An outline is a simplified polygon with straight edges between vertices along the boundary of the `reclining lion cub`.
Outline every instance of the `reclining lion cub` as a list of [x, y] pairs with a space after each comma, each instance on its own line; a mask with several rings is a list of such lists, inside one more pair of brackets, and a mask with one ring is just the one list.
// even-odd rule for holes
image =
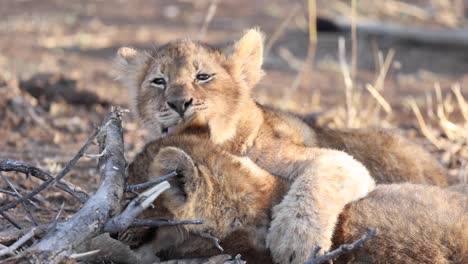
[[[268, 227], [276, 220], [271, 218], [271, 214], [290, 188], [287, 182], [214, 146], [207, 141], [193, 136], [175, 136], [156, 141], [147, 145], [130, 166], [129, 171], [133, 176], [132, 181], [143, 182], [173, 171], [178, 171], [180, 176], [170, 181], [171, 188], [162, 194], [156, 202], [156, 208], [146, 211], [144, 216], [171, 219], [204, 219], [206, 224], [171, 227], [162, 227], [152, 234], [149, 241], [136, 250], [140, 255], [157, 254], [162, 257], [173, 258], [204, 257], [220, 253], [207, 238], [202, 238], [201, 234], [210, 234], [221, 239], [221, 245], [227, 253], [233, 255], [240, 253], [248, 263], [283, 263], [291, 255], [281, 256], [286, 251], [273, 252], [278, 248], [267, 248]], [[333, 235], [333, 248], [345, 243], [353, 242], [365, 233], [367, 228], [375, 228], [379, 230], [378, 235], [370, 240], [361, 248], [341, 256], [335, 263], [468, 263], [468, 197], [462, 194], [443, 190], [438, 187], [408, 184], [379, 185], [366, 197], [347, 205], [341, 213]], [[286, 247], [302, 248], [303, 241], [277, 237], [279, 245]], [[291, 185], [300, 184], [308, 180], [306, 175], [300, 175]], [[310, 205], [301, 208], [305, 215], [314, 208]], [[298, 237], [303, 230], [293, 230], [289, 236]], [[284, 225], [292, 225], [291, 220], [282, 219]], [[323, 206], [328, 206], [331, 201], [321, 200]]]
[[[358, 162], [344, 152], [320, 147], [337, 147], [333, 144], [342, 140], [346, 146], [348, 142], [360, 143], [344, 131], [341, 138], [322, 137], [300, 120], [288, 115], [257, 104], [251, 96], [251, 90], [262, 76], [262, 36], [257, 30], [249, 30], [232, 48], [233, 52], [223, 52], [202, 44], [186, 40], [177, 41], [162, 47], [151, 54], [141, 53], [129, 48], [119, 49], [120, 78], [135, 94], [139, 116], [156, 137], [164, 134], [191, 133], [204, 137], [232, 154], [246, 157], [270, 173], [293, 182], [296, 178], [307, 175], [301, 184], [292, 184], [284, 200], [274, 210], [272, 223], [267, 239], [267, 245], [276, 255], [284, 257], [280, 262], [300, 263], [307, 257], [310, 248], [318, 245], [327, 250], [331, 244], [331, 236], [337, 216], [345, 204], [362, 197], [375, 186], [366, 169]], [[383, 181], [393, 181], [410, 180], [443, 184], [442, 172], [429, 155], [416, 146], [407, 157], [400, 149], [405, 149], [407, 142], [392, 134], [369, 132], [377, 138], [368, 140], [349, 152], [362, 161], [373, 173], [374, 177]], [[370, 142], [381, 147], [377, 154], [368, 148]], [[298, 240], [302, 242], [303, 248], [288, 247]], [[305, 212], [300, 209], [310, 206], [315, 209]], [[362, 187], [355, 192], [349, 192], [356, 186]], [[278, 242], [278, 237], [282, 237], [283, 243]], [[327, 207], [322, 203], [329, 200]], [[321, 186], [317, 182], [328, 183]], [[285, 225], [286, 219], [292, 223]]]

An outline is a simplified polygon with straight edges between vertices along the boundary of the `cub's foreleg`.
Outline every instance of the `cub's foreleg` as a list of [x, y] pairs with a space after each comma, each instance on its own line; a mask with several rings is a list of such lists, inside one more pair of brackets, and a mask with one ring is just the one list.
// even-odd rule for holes
[[328, 250], [331, 245], [331, 239], [339, 214], [347, 203], [354, 201], [363, 197], [375, 187], [375, 183], [364, 166], [345, 153], [340, 151], [320, 149], [308, 149], [312, 158], [310, 162], [302, 163], [303, 168], [299, 169], [300, 173], [294, 178], [291, 186], [281, 203], [273, 208], [272, 220], [267, 237], [267, 245], [276, 263], [304, 263], [311, 252], [317, 245], [323, 250]]

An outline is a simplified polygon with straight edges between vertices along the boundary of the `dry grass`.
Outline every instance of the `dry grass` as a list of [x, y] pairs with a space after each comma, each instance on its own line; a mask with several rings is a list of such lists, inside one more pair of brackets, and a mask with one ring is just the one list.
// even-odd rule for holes
[[[462, 94], [460, 85], [456, 84], [452, 86], [451, 92], [443, 97], [439, 83], [435, 85], [433, 93], [428, 93], [426, 97], [426, 121], [415, 100], [411, 100], [410, 105], [415, 115], [415, 123], [418, 123], [421, 133], [430, 143], [436, 147], [439, 158], [443, 165], [448, 168], [451, 176], [457, 177], [460, 182], [467, 183], [468, 173], [468, 103]], [[351, 70], [346, 59], [345, 39], [340, 37], [338, 54], [340, 69], [343, 77], [345, 104], [318, 116], [317, 123], [337, 128], [358, 128], [375, 126], [380, 127], [398, 127], [392, 119], [393, 110], [391, 106], [382, 94], [384, 90], [384, 82], [394, 58], [396, 52], [391, 48], [383, 60], [376, 64], [379, 68], [376, 74], [374, 83], [367, 83], [360, 86], [356, 81], [356, 72], [357, 58], [355, 52], [358, 43], [356, 36], [351, 36]], [[356, 21], [356, 1], [351, 1], [351, 20]], [[387, 1], [396, 5], [397, 1]], [[402, 5], [410, 5], [401, 2], [397, 2]], [[462, 118], [455, 119], [456, 114]], [[382, 58], [384, 56], [374, 56]], [[355, 27], [355, 23], [351, 24]]]
[[[443, 96], [441, 92], [440, 86], [436, 83], [433, 94], [427, 94], [427, 101], [425, 106], [427, 118], [424, 118], [415, 100], [410, 101], [410, 105], [417, 119], [421, 132], [437, 149], [441, 161], [450, 171], [451, 176], [457, 176], [460, 182], [467, 183], [468, 174], [468, 104], [461, 92], [460, 86], [456, 84], [452, 86], [452, 93]], [[457, 122], [456, 115], [462, 115]]]

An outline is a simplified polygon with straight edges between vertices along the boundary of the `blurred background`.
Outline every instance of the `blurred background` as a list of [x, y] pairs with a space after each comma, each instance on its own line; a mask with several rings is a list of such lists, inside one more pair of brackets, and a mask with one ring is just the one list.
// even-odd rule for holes
[[[305, 115], [309, 121], [332, 127], [351, 128], [379, 126], [398, 130], [427, 147], [449, 170], [452, 183], [466, 181], [468, 171], [468, 0], [301, 0], [184, 0], [120, 1], [10, 0], [0, 2], [0, 158], [13, 158], [26, 161], [55, 173], [70, 159], [112, 105], [129, 107], [128, 92], [112, 78], [112, 60], [118, 48], [124, 46], [151, 49], [173, 39], [187, 37], [206, 41], [216, 46], [237, 39], [246, 28], [258, 27], [265, 32], [265, 67], [267, 74], [255, 90], [255, 95], [260, 102]], [[66, 179], [89, 190], [97, 186], [96, 160], [84, 160]], [[129, 113], [124, 122], [127, 157], [129, 161], [141, 147], [143, 135], [133, 115]], [[63, 197], [63, 191], [41, 193], [47, 201], [65, 201], [65, 210], [73, 210], [77, 204]], [[36, 186], [35, 180], [21, 181], [23, 175], [17, 175], [19, 191]], [[0, 201], [6, 201], [7, 196], [0, 194]], [[1, 182], [0, 187], [6, 189], [6, 183]]]

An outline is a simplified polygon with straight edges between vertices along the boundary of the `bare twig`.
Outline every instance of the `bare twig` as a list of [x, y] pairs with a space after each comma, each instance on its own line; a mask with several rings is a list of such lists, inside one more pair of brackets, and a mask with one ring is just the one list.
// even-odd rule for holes
[[139, 184], [129, 185], [126, 187], [126, 191], [129, 192], [131, 192], [143, 189], [148, 188], [152, 186], [160, 183], [178, 175], [177, 172], [174, 171], [166, 175], [164, 175], [155, 179], [153, 179], [144, 183]]
[[166, 226], [185, 225], [196, 225], [203, 224], [205, 220], [163, 220], [143, 219], [135, 219], [130, 226], [131, 227], [159, 227]]
[[97, 154], [84, 154], [84, 157], [91, 159], [99, 158], [107, 154], [106, 149], [103, 150], [103, 151]]
[[215, 247], [221, 251], [225, 251], [224, 250], [219, 243], [220, 242], [219, 238], [216, 237], [208, 233], [196, 233], [194, 234], [203, 238], [207, 239], [211, 241]]
[[[41, 169], [35, 167], [25, 162], [9, 159], [0, 160], [0, 171], [14, 171], [23, 173], [28, 176], [30, 175], [35, 177], [43, 181], [53, 181], [54, 177], [47, 172]], [[55, 182], [56, 187], [68, 193], [77, 199], [82, 203], [86, 202], [89, 197], [89, 195], [79, 187], [73, 184], [69, 183], [65, 181]]]
[[0, 193], [3, 193], [11, 196], [18, 197], [20, 196], [16, 193], [12, 191], [1, 189], [0, 188]]
[[0, 250], [0, 256], [3, 256], [9, 254], [14, 254], [14, 251], [24, 244], [30, 239], [34, 236], [34, 229], [32, 229], [26, 234], [18, 240], [13, 244], [7, 248]]
[[89, 252], [78, 253], [74, 253], [70, 255], [70, 258], [76, 259], [80, 259], [96, 255], [97, 254], [102, 250], [98, 249], [97, 250], [87, 251]]
[[84, 154], [87, 149], [92, 145], [94, 140], [100, 131], [100, 129], [95, 129], [95, 131], [91, 134], [86, 143], [82, 146], [78, 152], [73, 158], [73, 159], [69, 161], [61, 171], [57, 174], [55, 178], [55, 182], [60, 182], [63, 177], [67, 174], [76, 163]]
[[0, 215], [13, 225], [14, 227], [18, 229], [22, 229], [22, 227], [15, 221], [5, 212], [0, 211]]
[[[67, 174], [76, 163], [84, 154], [86, 150], [92, 143], [96, 137], [99, 132], [99, 129], [96, 129], [93, 133], [88, 139], [87, 141], [80, 149], [73, 159], [69, 161], [61, 171], [55, 177], [51, 177], [41, 184], [36, 187], [30, 192], [23, 196], [5, 205], [0, 207], [0, 212], [10, 209], [27, 200], [31, 198], [43, 190], [47, 188], [50, 184], [55, 183], [60, 183], [62, 178]], [[8, 162], [12, 160], [1, 160], [2, 166], [5, 162], [8, 167]], [[4, 170], [2, 167], [0, 170]]]
[[377, 235], [377, 230], [375, 229], [369, 229], [361, 238], [349, 244], [344, 244], [334, 250], [319, 256], [317, 256], [318, 252], [320, 251], [320, 247], [316, 247], [309, 258], [305, 263], [306, 264], [318, 264], [335, 259], [336, 258], [344, 253], [348, 252], [355, 249], [359, 248], [366, 242], [373, 237]]
[[138, 215], [152, 204], [152, 203], [161, 193], [170, 188], [168, 181], [164, 181], [146, 191], [141, 194], [130, 202], [124, 211], [119, 215], [111, 219], [105, 224], [103, 229], [105, 232], [114, 233], [120, 232], [125, 230], [131, 225], [133, 221]]
[[52, 225], [48, 224], [43, 224], [36, 227], [27, 228], [19, 229], [9, 229], [1, 231], [0, 232], [0, 244], [10, 244], [19, 239], [23, 236], [30, 231], [34, 229], [34, 236], [39, 236], [39, 237], [45, 234], [50, 227]]
[[[204, 224], [204, 220], [174, 220], [152, 219], [134, 219], [129, 228], [142, 227], [160, 227], [165, 226], [188, 225], [197, 225]], [[24, 228], [20, 229], [9, 229], [0, 231], [0, 244], [8, 244], [13, 242], [17, 240], [28, 232], [33, 229], [33, 228]], [[44, 224], [34, 227], [34, 236], [40, 237], [44, 235], [50, 228], [61, 223], [54, 222], [49, 224]]]
[[54, 218], [53, 217], [52, 223], [56, 222], [59, 218], [61, 214], [63, 211], [65, 203], [63, 201], [62, 203], [59, 210]]
[[[27, 207], [26, 202], [21, 202], [22, 206], [26, 212], [31, 221], [34, 225], [35, 226], [39, 225], [38, 224], [35, 217], [34, 216], [29, 208]], [[11, 181], [9, 180], [0, 173], [0, 175], [2, 178], [7, 184], [18, 196], [18, 198], [21, 198], [22, 196], [17, 190]], [[29, 199], [25, 201], [28, 201], [34, 205], [34, 203], [30, 200]]]

